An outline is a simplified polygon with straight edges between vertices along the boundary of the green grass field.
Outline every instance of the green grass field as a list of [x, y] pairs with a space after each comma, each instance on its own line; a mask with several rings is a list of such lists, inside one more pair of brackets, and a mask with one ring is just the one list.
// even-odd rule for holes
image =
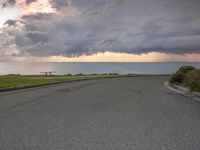
[[26, 87], [24, 86], [27, 86], [38, 85], [50, 83], [54, 83], [66, 81], [72, 81], [85, 79], [100, 78], [111, 78], [115, 77], [132, 76], [142, 76], [140, 75], [127, 75], [109, 74], [100, 74], [86, 75], [80, 74], [78, 75], [72, 75], [54, 76], [49, 76], [31, 75], [1, 75], [0, 78], [0, 89], [5, 88]]

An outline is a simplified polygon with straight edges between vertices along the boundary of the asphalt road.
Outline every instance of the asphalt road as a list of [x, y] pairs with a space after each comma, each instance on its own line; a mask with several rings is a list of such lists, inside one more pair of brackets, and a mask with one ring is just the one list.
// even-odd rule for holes
[[0, 149], [3, 150], [200, 150], [200, 103], [168, 90], [162, 84], [168, 77], [133, 77], [131, 78], [121, 78], [83, 81], [74, 82], [51, 86], [8, 92], [0, 94]]

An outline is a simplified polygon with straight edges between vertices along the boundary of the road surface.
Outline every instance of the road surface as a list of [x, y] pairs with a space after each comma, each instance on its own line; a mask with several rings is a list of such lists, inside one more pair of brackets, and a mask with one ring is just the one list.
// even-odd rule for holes
[[3, 150], [200, 150], [200, 103], [168, 90], [162, 85], [169, 77], [132, 77], [130, 78], [124, 78], [106, 79], [83, 81], [74, 82], [44, 87], [22, 90], [3, 93], [0, 93], [0, 149]]

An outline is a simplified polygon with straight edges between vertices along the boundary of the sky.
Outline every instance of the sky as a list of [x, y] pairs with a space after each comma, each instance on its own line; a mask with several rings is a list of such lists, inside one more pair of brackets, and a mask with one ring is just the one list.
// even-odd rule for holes
[[200, 61], [200, 0], [0, 0], [0, 61], [31, 61], [76, 62], [96, 62], [140, 62], [185, 61]]

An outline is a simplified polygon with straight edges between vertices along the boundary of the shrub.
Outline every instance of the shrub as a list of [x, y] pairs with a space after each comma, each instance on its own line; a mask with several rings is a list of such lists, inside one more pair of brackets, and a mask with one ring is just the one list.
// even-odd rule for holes
[[109, 75], [120, 75], [117, 73], [109, 73]]
[[72, 76], [72, 74], [66, 74], [63, 76]]
[[190, 88], [190, 91], [199, 91], [200, 93], [200, 69], [195, 69], [190, 71], [186, 74], [186, 76], [184, 82], [186, 85], [187, 86]]
[[183, 66], [179, 68], [178, 72], [183, 73], [181, 74], [186, 74], [187, 72], [195, 69], [193, 66]]
[[79, 74], [75, 74], [75, 76], [86, 76], [86, 75], [81, 73]]
[[99, 74], [94, 73], [92, 74], [89, 75], [91, 76], [95, 76]]
[[109, 75], [107, 73], [103, 73], [100, 75]]
[[184, 80], [186, 76], [186, 74], [190, 71], [196, 69], [192, 66], [183, 66], [181, 67], [180, 67], [178, 71], [174, 74], [172, 76], [170, 80], [170, 83], [173, 83], [171, 84], [176, 83], [181, 83], [179, 84], [183, 83]]
[[172, 75], [170, 79], [170, 83], [175, 84], [173, 83], [177, 83], [180, 84], [182, 81], [182, 75], [180, 73], [176, 73]]

